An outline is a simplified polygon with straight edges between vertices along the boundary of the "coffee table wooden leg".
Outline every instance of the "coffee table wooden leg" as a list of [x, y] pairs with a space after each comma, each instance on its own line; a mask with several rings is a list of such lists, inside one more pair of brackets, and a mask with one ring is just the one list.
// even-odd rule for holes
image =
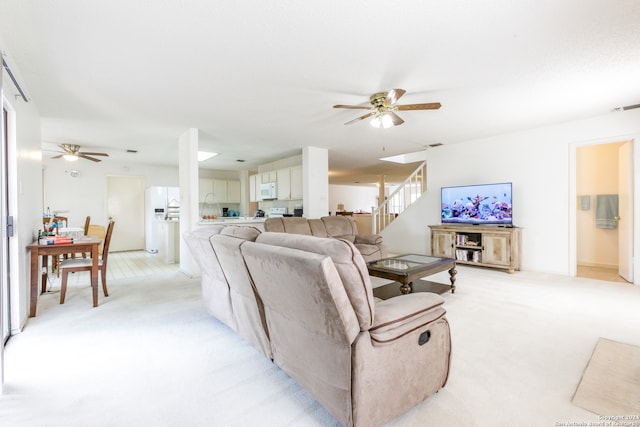
[[451, 288], [451, 292], [454, 293], [455, 291], [455, 285], [457, 270], [455, 269], [455, 265], [449, 270], [448, 271], [450, 275]]
[[408, 282], [410, 283], [404, 283], [400, 286], [400, 290], [402, 294], [408, 294], [412, 292], [412, 282]]

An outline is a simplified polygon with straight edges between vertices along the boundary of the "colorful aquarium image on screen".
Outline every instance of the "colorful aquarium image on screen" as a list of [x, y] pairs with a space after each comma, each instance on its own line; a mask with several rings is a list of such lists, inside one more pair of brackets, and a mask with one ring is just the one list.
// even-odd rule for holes
[[512, 183], [499, 183], [497, 184], [490, 184], [448, 187], [442, 187], [441, 192], [441, 217], [443, 223], [493, 224], [512, 225]]

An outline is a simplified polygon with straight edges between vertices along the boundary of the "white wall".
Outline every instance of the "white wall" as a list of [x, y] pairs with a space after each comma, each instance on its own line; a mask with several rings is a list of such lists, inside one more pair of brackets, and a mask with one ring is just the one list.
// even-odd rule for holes
[[[440, 224], [440, 188], [444, 186], [513, 181], [513, 202], [514, 224], [523, 228], [522, 264], [524, 270], [569, 274], [575, 261], [575, 168], [573, 152], [578, 144], [596, 140], [616, 142], [626, 139], [634, 139], [635, 188], [634, 245], [637, 254], [640, 246], [640, 173], [639, 169], [640, 110], [612, 113], [594, 118], [479, 140], [441, 146], [427, 151], [427, 194], [382, 232], [391, 252], [407, 252], [430, 253], [428, 224]], [[638, 256], [636, 258], [634, 271], [638, 271]]]
[[345, 211], [357, 212], [361, 211], [370, 213], [372, 207], [377, 206], [378, 186], [360, 186], [338, 185], [329, 185], [329, 208], [333, 215], [336, 212], [338, 204], [343, 204]]
[[9, 113], [9, 132], [8, 139], [9, 151], [9, 215], [14, 216], [14, 237], [10, 238], [11, 269], [10, 286], [11, 322], [12, 334], [19, 333], [28, 317], [29, 311], [30, 257], [26, 246], [33, 241], [33, 230], [42, 224], [41, 202], [42, 198], [40, 117], [36, 105], [32, 102], [26, 102], [15, 96], [18, 92], [3, 69], [3, 90], [5, 98], [3, 101]]
[[[107, 224], [106, 202], [107, 194], [107, 176], [141, 176], [145, 178], [145, 188], [152, 186], [166, 186], [175, 187], [179, 186], [178, 173], [178, 167], [166, 167], [130, 164], [114, 164], [107, 159], [100, 163], [95, 163], [81, 159], [74, 162], [69, 162], [62, 159], [51, 160], [47, 159], [42, 173], [44, 185], [44, 205], [38, 208], [40, 217], [43, 209], [50, 207], [51, 211], [58, 210], [66, 210], [70, 212], [60, 215], [68, 217], [70, 226], [82, 226], [87, 215], [91, 215], [91, 222], [97, 224]], [[70, 170], [76, 170], [80, 173], [76, 179], [70, 176]]]

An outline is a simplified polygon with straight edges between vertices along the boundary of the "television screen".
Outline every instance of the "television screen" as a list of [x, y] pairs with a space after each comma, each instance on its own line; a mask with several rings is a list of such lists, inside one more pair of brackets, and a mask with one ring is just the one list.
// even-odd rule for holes
[[512, 225], [512, 183], [496, 183], [490, 184], [448, 187], [441, 187], [441, 217], [443, 223], [476, 224], [493, 224]]

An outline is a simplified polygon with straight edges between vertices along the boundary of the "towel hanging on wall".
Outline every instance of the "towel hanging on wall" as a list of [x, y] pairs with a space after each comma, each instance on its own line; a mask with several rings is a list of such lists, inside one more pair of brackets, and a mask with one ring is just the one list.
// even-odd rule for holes
[[605, 229], [613, 229], [617, 228], [618, 204], [618, 194], [610, 194], [606, 195], [596, 195], [596, 228]]
[[581, 196], [580, 197], [580, 209], [584, 211], [588, 211], [590, 208], [590, 206], [591, 196], [587, 195], [583, 195]]

